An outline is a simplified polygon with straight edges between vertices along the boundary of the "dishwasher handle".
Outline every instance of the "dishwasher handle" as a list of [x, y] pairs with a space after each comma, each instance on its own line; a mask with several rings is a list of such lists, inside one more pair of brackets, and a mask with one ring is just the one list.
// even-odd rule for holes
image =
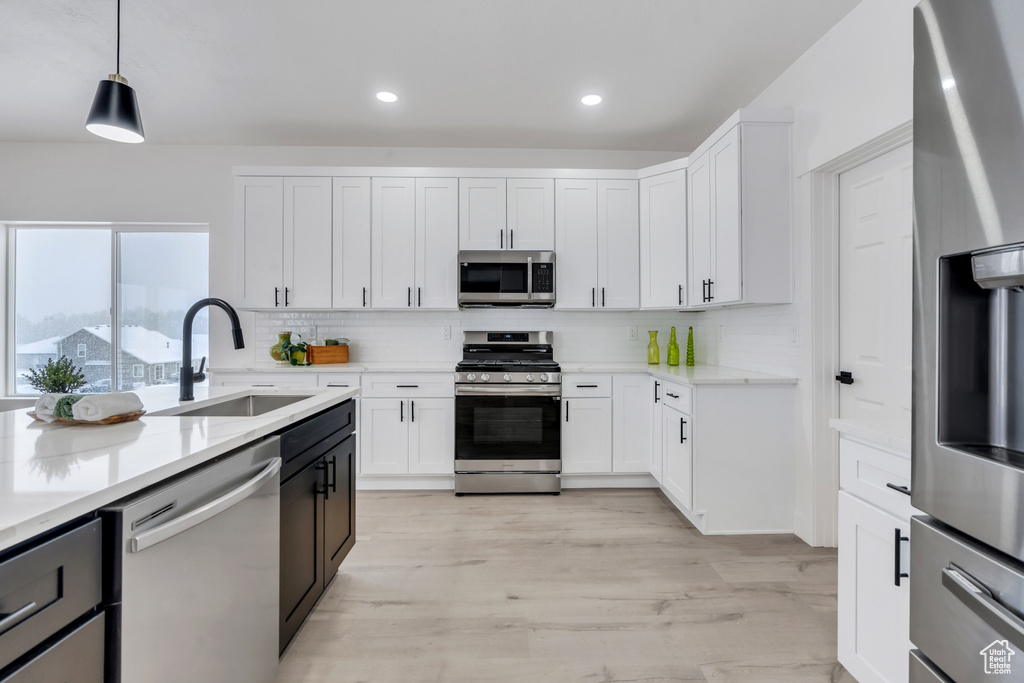
[[131, 538], [130, 552], [137, 553], [184, 532], [225, 511], [253, 494], [280, 472], [282, 462], [281, 458], [275, 456], [261, 472], [251, 479], [220, 497], [193, 510], [184, 515]]

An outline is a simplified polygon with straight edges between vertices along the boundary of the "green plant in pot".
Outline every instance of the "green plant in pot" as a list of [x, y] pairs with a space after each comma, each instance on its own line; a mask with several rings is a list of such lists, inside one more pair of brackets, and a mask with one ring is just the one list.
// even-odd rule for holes
[[75, 366], [71, 359], [62, 355], [58, 360], [49, 359], [44, 367], [38, 370], [30, 369], [28, 373], [23, 376], [28, 379], [31, 386], [42, 393], [71, 393], [87, 384], [84, 374]]
[[307, 366], [313, 363], [306, 361], [307, 343], [301, 341], [301, 340], [301, 335], [296, 335], [300, 340], [292, 343], [291, 339], [281, 341], [280, 346], [280, 359], [294, 366], [301, 365]]

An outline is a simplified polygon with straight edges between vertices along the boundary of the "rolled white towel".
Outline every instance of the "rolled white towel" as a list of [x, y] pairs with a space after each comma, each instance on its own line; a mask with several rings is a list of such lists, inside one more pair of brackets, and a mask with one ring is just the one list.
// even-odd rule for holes
[[113, 416], [142, 411], [143, 404], [138, 396], [131, 392], [113, 392], [115, 393], [87, 395], [72, 406], [72, 413], [75, 420], [92, 421], [99, 421]]
[[34, 411], [38, 418], [47, 422], [53, 422], [56, 418], [53, 412], [54, 407], [59, 399], [67, 395], [63, 393], [48, 393], [42, 395], [37, 401], [35, 405]]

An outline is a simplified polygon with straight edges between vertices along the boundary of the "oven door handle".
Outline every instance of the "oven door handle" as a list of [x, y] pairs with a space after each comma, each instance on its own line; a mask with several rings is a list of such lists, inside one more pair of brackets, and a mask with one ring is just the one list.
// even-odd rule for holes
[[521, 385], [513, 388], [507, 385], [469, 385], [455, 387], [455, 396], [561, 396], [561, 386]]

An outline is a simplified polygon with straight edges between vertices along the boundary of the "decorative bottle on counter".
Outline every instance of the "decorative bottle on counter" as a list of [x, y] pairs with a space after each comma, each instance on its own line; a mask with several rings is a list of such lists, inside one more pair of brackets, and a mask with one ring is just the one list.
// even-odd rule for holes
[[667, 348], [667, 364], [670, 366], [678, 366], [680, 359], [680, 350], [677, 340], [675, 327], [673, 326], [670, 331], [670, 337]]
[[692, 326], [689, 327], [686, 356], [686, 366], [691, 367], [695, 365], [694, 351], [693, 330]]
[[658, 331], [649, 331], [650, 339], [647, 351], [647, 359], [649, 364], [655, 365], [660, 364], [660, 353], [657, 339]]
[[285, 331], [278, 334], [279, 339], [277, 343], [270, 348], [270, 354], [275, 361], [288, 363], [288, 360], [282, 360], [281, 353], [281, 346], [291, 341], [290, 340], [291, 336], [291, 331]]

